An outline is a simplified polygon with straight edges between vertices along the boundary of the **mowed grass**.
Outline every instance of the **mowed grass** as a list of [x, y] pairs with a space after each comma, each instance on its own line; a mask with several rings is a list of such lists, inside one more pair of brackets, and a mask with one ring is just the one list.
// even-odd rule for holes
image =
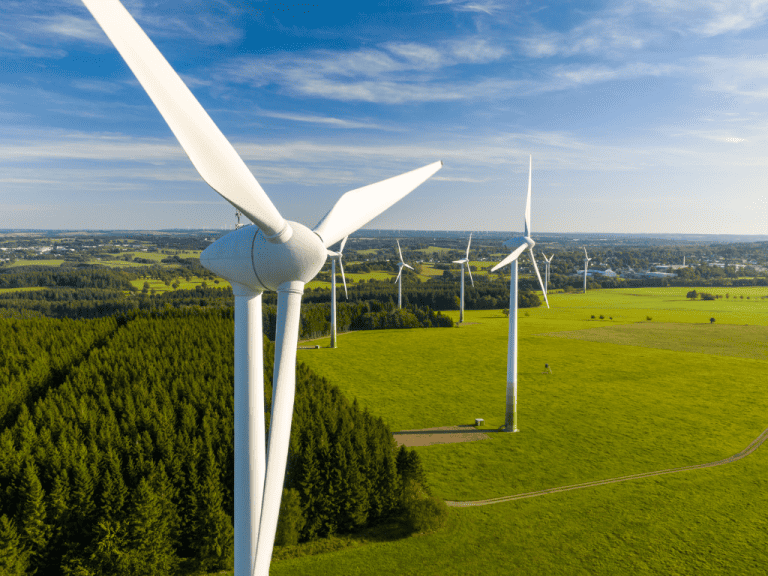
[[636, 346], [644, 346], [684, 352], [692, 352], [768, 360], [768, 326], [758, 326], [651, 323], [642, 323], [608, 326], [575, 331], [553, 332], [551, 336], [565, 338], [573, 338], [595, 342]]
[[[764, 338], [764, 328], [721, 324], [748, 315], [761, 327], [768, 325], [765, 302], [746, 298], [749, 289], [730, 289], [731, 300], [687, 302], [684, 289], [636, 289], [627, 291], [592, 291], [584, 295], [552, 294], [552, 309], [520, 310], [519, 433], [490, 432], [490, 441], [417, 447], [435, 494], [449, 500], [474, 500], [717, 460], [741, 451], [768, 426], [768, 364], [759, 346], [748, 347], [752, 338]], [[768, 560], [765, 510], [768, 503], [768, 446], [746, 459], [727, 466], [477, 508], [452, 509], [449, 528], [434, 534], [359, 546], [332, 553], [274, 563], [272, 574], [450, 574], [493, 573], [513, 569], [526, 574], [759, 574]], [[507, 319], [497, 311], [469, 311], [461, 328], [365, 332], [340, 335], [338, 349], [299, 350], [299, 358], [398, 430], [471, 423], [480, 416], [491, 430], [503, 424], [506, 377]], [[720, 330], [716, 355], [701, 329]], [[556, 337], [551, 333], [579, 331], [583, 337]], [[605, 321], [589, 319], [592, 312], [605, 313]], [[545, 361], [552, 366], [553, 375], [541, 374]], [[746, 295], [734, 303], [733, 294]]]
[[477, 508], [451, 509], [448, 527], [437, 533], [352, 547], [332, 553], [273, 562], [269, 574], [299, 576], [322, 574], [329, 576], [359, 576], [388, 574], [422, 576], [519, 573], [528, 576], [575, 575], [763, 575], [768, 561], [765, 511], [768, 507], [768, 449], [762, 448], [748, 458], [728, 466], [647, 479]]

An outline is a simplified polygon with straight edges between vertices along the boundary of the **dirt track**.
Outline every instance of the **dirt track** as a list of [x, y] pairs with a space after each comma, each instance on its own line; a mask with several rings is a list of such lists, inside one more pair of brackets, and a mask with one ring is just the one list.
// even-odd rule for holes
[[494, 498], [485, 500], [467, 501], [446, 501], [447, 505], [454, 507], [481, 506], [517, 500], [550, 494], [592, 487], [638, 479], [718, 466], [734, 462], [751, 454], [764, 442], [768, 439], [768, 427], [748, 446], [740, 452], [734, 455], [718, 461], [707, 463], [638, 474], [559, 487], [532, 492]]

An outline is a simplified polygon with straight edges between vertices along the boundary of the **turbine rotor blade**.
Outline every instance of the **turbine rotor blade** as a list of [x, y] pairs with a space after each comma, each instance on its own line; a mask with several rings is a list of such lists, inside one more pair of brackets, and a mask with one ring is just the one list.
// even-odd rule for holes
[[340, 246], [339, 252], [340, 256], [343, 251], [349, 236], [348, 235], [343, 238], [343, 239]]
[[531, 227], [530, 223], [531, 219], [531, 191], [532, 185], [532, 154], [529, 158], [529, 178], [527, 198], [525, 214], [525, 236], [530, 238], [530, 233]]
[[[349, 300], [348, 299], [347, 287], [344, 273], [342, 261], [341, 254], [339, 254], [339, 260], [340, 272], [342, 276], [343, 283], [345, 292], [345, 299]], [[342, 250], [343, 248], [343, 243], [342, 245]]]
[[253, 574], [268, 574], [272, 555], [285, 476], [295, 395], [296, 369], [296, 359], [300, 320], [301, 297], [305, 283], [293, 281], [281, 284], [278, 290], [272, 404], [269, 437], [267, 449], [267, 462], [263, 501], [260, 521]]
[[471, 243], [472, 233], [470, 235], [468, 244], [466, 252], [466, 259], [469, 260], [469, 255], [470, 247]]
[[398, 274], [396, 278], [396, 284], [399, 281], [402, 273], [402, 267], [400, 267]]
[[403, 266], [409, 269], [414, 270], [414, 268], [413, 267], [409, 265], [404, 263]]
[[132, 71], [168, 125], [204, 181], [260, 228], [268, 238], [284, 241], [290, 238], [290, 227], [266, 194], [238, 154], [178, 75], [129, 13], [118, 0], [82, 0], [86, 6]]
[[509, 255], [503, 260], [492, 268], [490, 272], [494, 272], [503, 267], [509, 264], [518, 258], [528, 246], [528, 244], [524, 243], [517, 248]]
[[405, 263], [404, 262], [401, 250], [399, 243], [399, 240], [396, 240], [398, 249], [399, 257], [401, 263]]
[[544, 295], [546, 304], [548, 309], [549, 307], [547, 293], [544, 286], [534, 255], [533, 249], [531, 247], [530, 252], [530, 256], [541, 288]]
[[414, 190], [442, 167], [442, 160], [418, 169], [360, 188], [345, 193], [315, 227], [314, 231], [319, 235], [326, 247], [331, 245], [363, 226]]
[[471, 272], [469, 261], [467, 261], [467, 271], [468, 271], [472, 287], [474, 287], [474, 284]]

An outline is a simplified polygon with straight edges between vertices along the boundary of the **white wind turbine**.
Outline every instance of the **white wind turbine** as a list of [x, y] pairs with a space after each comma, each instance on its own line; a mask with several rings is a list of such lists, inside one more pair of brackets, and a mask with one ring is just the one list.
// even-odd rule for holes
[[398, 265], [399, 271], [396, 279], [396, 283], [398, 283], [398, 308], [401, 309], [402, 305], [402, 272], [404, 267], [409, 269], [414, 270], [412, 266], [404, 263], [401, 250], [399, 243], [399, 240], [397, 240], [398, 251], [399, 255], [399, 260]]
[[461, 278], [460, 301], [460, 316], [459, 321], [461, 324], [464, 320], [464, 294], [465, 290], [464, 283], [464, 265], [466, 264], [467, 271], [468, 271], [472, 286], [474, 286], [469, 263], [469, 253], [472, 234], [470, 235], [465, 258], [452, 262], [461, 264]]
[[331, 331], [330, 348], [337, 348], [337, 339], [336, 334], [337, 330], [336, 317], [336, 310], [337, 306], [336, 297], [336, 262], [338, 261], [345, 291], [345, 297], [348, 298], [347, 288], [342, 263], [342, 252], [349, 236], [346, 236], [342, 241], [338, 252], [328, 251], [328, 255], [331, 262]]
[[553, 254], [547, 259], [546, 255], [542, 253], [542, 255], [545, 261], [544, 289], [545, 293], [548, 293], [548, 282], [550, 270], [550, 264], [554, 254]]
[[589, 258], [585, 247], [584, 248], [583, 247], [585, 254], [584, 267], [584, 293], [586, 293], [587, 289], [587, 276], [588, 264], [590, 260], [591, 262], [591, 258]]
[[[202, 251], [201, 264], [231, 282], [235, 298], [235, 373], [234, 377], [235, 435], [235, 576], [268, 576], [286, 467], [295, 389], [295, 365], [303, 286], [319, 272], [327, 257], [329, 247], [370, 221], [425, 181], [443, 165], [439, 162], [344, 194], [313, 230], [283, 218], [237, 153], [166, 60], [118, 0], [83, 0], [160, 112], [201, 176], [213, 189], [256, 224], [229, 233]], [[271, 424], [268, 444], [265, 444], [261, 304], [263, 290], [275, 290], [278, 294]]]
[[510, 239], [504, 242], [505, 247], [514, 248], [513, 252], [498, 264], [492, 268], [493, 272], [511, 263], [508, 353], [506, 398], [505, 427], [508, 432], [517, 432], [517, 373], [518, 339], [517, 323], [518, 319], [518, 258], [528, 248], [530, 256], [540, 284], [542, 288], [547, 306], [549, 308], [547, 297], [533, 252], [534, 242], [530, 235], [531, 191], [532, 156], [529, 160], [529, 180], [525, 216], [525, 229], [524, 236]]

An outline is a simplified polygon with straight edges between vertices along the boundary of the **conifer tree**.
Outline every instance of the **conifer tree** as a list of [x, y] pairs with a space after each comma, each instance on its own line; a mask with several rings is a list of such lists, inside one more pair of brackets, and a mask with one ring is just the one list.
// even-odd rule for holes
[[176, 559], [171, 542], [169, 521], [164, 514], [158, 498], [147, 479], [142, 478], [132, 496], [131, 512], [128, 518], [128, 536], [126, 544], [125, 561], [126, 574], [132, 576], [163, 576], [173, 573], [176, 563]]
[[51, 530], [46, 521], [46, 508], [44, 500], [45, 495], [33, 464], [27, 460], [23, 473], [20, 497], [22, 502], [19, 521], [21, 538], [24, 545], [30, 552], [30, 566], [32, 573], [36, 572], [38, 567], [42, 564], [45, 548], [50, 537]]
[[23, 548], [19, 535], [13, 522], [5, 514], [0, 517], [0, 574], [7, 576], [25, 576], [27, 567], [27, 551]]
[[193, 546], [201, 569], [208, 572], [231, 567], [234, 551], [234, 532], [231, 519], [224, 511], [222, 507], [222, 497], [219, 471], [212, 448], [209, 443], [207, 450], [203, 473], [203, 480], [198, 498], [198, 505], [197, 539]]

